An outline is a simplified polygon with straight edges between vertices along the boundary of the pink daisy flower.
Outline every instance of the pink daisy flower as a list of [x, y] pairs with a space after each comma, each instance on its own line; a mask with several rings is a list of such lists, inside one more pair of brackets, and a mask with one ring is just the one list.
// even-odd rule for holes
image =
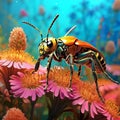
[[1, 66], [5, 66], [9, 68], [13, 67], [18, 69], [22, 69], [26, 68], [28, 69], [32, 68], [32, 67], [35, 63], [36, 62], [33, 57], [29, 54], [25, 52], [25, 51], [27, 44], [26, 36], [22, 28], [20, 27], [16, 27], [15, 29], [14, 27], [10, 34], [9, 39], [9, 45], [8, 43], [9, 49], [1, 51], [0, 52], [0, 64]]
[[36, 97], [41, 97], [45, 94], [44, 89], [45, 82], [42, 81], [43, 80], [45, 81], [45, 74], [41, 74], [39, 73], [38, 75], [38, 72], [33, 74], [32, 71], [34, 70], [29, 70], [27, 71], [23, 72], [25, 73], [21, 72], [18, 72], [17, 75], [13, 75], [9, 78], [12, 78], [9, 80], [11, 87], [11, 92], [13, 93], [14, 97], [27, 98], [31, 98], [32, 101], [34, 101], [38, 98]]
[[81, 107], [81, 113], [85, 113], [86, 111], [90, 113], [91, 117], [94, 118], [96, 114], [97, 115], [99, 112], [97, 111], [102, 109], [102, 104], [99, 98], [97, 93], [95, 84], [93, 84], [89, 82], [84, 82], [80, 81], [82, 82], [77, 82], [77, 83], [73, 85], [75, 89], [74, 94], [73, 106], [74, 105], [80, 105]]
[[7, 50], [1, 51], [0, 54], [1, 59], [0, 60], [0, 64], [1, 66], [5, 66], [9, 68], [13, 67], [19, 69], [23, 69], [28, 68], [26, 69], [31, 69], [35, 63], [36, 62], [31, 55], [27, 53], [22, 50], [19, 50], [19, 51], [15, 49], [9, 49]]
[[[52, 92], [56, 98], [57, 97], [59, 96], [61, 99], [68, 98], [73, 98], [72, 93], [68, 87], [69, 87], [70, 77], [70, 70], [65, 68], [59, 67], [55, 67], [50, 71], [49, 76], [49, 82], [47, 90], [47, 92]], [[77, 73], [74, 73], [73, 77], [73, 81], [79, 81], [79, 77], [78, 77]]]

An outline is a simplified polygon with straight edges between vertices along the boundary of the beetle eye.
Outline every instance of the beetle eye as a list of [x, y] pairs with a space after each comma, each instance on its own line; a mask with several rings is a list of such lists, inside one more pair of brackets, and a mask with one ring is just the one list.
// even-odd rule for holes
[[47, 41], [47, 45], [50, 49], [53, 45], [54, 44], [50, 41]]

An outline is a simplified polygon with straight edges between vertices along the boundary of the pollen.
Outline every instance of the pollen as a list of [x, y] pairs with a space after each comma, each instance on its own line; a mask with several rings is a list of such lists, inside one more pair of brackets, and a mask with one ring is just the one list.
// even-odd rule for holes
[[[68, 87], [70, 83], [70, 71], [68, 68], [56, 67], [55, 67], [50, 71], [49, 75], [49, 79], [53, 80], [60, 86], [64, 87]], [[76, 72], [73, 73], [72, 82], [74, 81], [78, 81], [79, 79], [79, 78]]]
[[79, 84], [78, 87], [80, 93], [82, 97], [86, 100], [90, 102], [97, 101], [99, 101], [99, 98], [97, 93], [95, 84], [93, 84], [90, 82], [82, 82], [82, 84]]
[[31, 55], [27, 53], [22, 50], [18, 50], [20, 51], [13, 49], [6, 49], [8, 50], [4, 50], [0, 52], [0, 55], [1, 59], [7, 60], [15, 62], [26, 62], [32, 65], [34, 65], [36, 61], [34, 59]]
[[25, 50], [27, 45], [25, 44], [27, 44], [26, 41], [26, 36], [22, 28], [20, 27], [17, 27], [13, 28], [13, 29], [10, 34], [9, 41], [9, 48], [15, 49], [18, 50]]
[[119, 117], [120, 119], [120, 106], [115, 103], [115, 102], [111, 100], [107, 100], [106, 102], [105, 100], [105, 107], [106, 109], [113, 117], [118, 118]]
[[41, 74], [35, 73], [33, 75], [32, 71], [32, 69], [30, 73], [30, 71], [26, 71], [24, 75], [21, 80], [22, 82], [22, 86], [25, 88], [30, 88], [30, 89], [39, 87], [41, 84], [41, 82], [40, 81], [45, 79], [46, 75], [45, 77], [45, 74]]

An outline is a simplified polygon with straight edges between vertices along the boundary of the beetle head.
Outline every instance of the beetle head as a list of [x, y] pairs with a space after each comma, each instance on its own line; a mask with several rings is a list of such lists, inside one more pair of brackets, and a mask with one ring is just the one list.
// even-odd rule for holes
[[42, 42], [40, 43], [38, 48], [39, 50], [40, 56], [43, 56], [43, 58], [48, 57], [51, 53], [55, 51], [57, 47], [57, 40], [55, 38], [51, 37], [47, 38], [44, 38]]

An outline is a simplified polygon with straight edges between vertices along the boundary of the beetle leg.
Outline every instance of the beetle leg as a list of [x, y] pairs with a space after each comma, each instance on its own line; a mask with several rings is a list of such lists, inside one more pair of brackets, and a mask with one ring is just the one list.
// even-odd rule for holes
[[41, 59], [39, 57], [35, 65], [35, 67], [32, 73], [36, 72], [39, 68], [40, 62]]
[[[85, 57], [91, 56], [97, 63], [97, 64], [106, 77], [112, 81], [113, 82], [117, 84], [120, 84], [120, 83], [112, 79], [103, 68], [101, 64], [96, 56], [94, 51], [89, 50], [89, 51], [83, 53], [78, 55], [78, 58], [82, 59], [83, 58], [87, 58]], [[76, 62], [75, 60], [74, 62]]]
[[38, 58], [37, 62], [36, 62], [34, 71], [36, 72], [39, 68], [40, 62], [40, 58]]
[[78, 76], [80, 76], [81, 70], [81, 64], [78, 69]]
[[94, 59], [91, 57], [85, 57], [75, 62], [78, 64], [85, 64], [86, 62], [90, 62], [91, 63], [92, 71], [94, 79], [96, 86], [96, 90], [98, 94], [98, 95], [102, 102], [104, 102], [104, 100], [100, 93], [98, 84], [97, 79], [97, 74], [96, 73]]
[[100, 93], [98, 84], [97, 80], [97, 76], [95, 68], [95, 64], [93, 59], [91, 59], [92, 71], [94, 78], [96, 86], [96, 88], [97, 92], [102, 102], [104, 103], [104, 100]]
[[113, 80], [103, 68], [100, 63], [96, 56], [94, 54], [94, 58], [98, 65], [101, 70], [108, 79], [117, 84], [120, 84], [118, 81]]
[[45, 91], [47, 89], [48, 85], [48, 81], [49, 73], [52, 61], [53, 57], [53, 53], [51, 54], [50, 55], [48, 59], [47, 66], [47, 68], [46, 81]]
[[97, 63], [97, 64], [106, 77], [113, 82], [117, 84], [120, 84], [119, 82], [112, 79], [103, 68], [101, 64], [98, 59], [94, 53], [92, 53], [92, 57]]
[[73, 58], [72, 54], [69, 54], [66, 59], [70, 65], [70, 78], [69, 87], [70, 91], [72, 91], [71, 84], [72, 86], [72, 82], [73, 70]]

